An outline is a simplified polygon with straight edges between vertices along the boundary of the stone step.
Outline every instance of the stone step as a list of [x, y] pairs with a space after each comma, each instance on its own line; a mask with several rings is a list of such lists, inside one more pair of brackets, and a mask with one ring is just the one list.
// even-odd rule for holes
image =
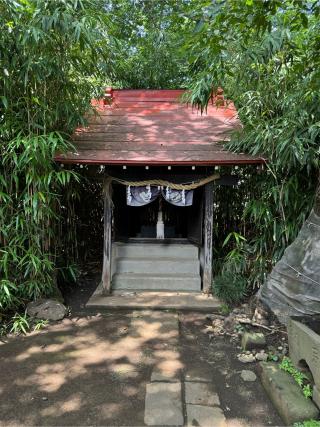
[[115, 271], [117, 273], [134, 273], [155, 274], [153, 275], [162, 274], [173, 275], [179, 274], [200, 275], [200, 263], [198, 259], [187, 259], [161, 258], [157, 259], [147, 258], [117, 258], [116, 262]]
[[163, 243], [126, 243], [116, 242], [113, 244], [114, 252], [114, 256], [122, 258], [169, 258], [171, 257], [187, 259], [197, 259], [199, 251], [197, 247], [191, 244]]
[[112, 289], [115, 290], [162, 291], [176, 291], [199, 292], [201, 291], [201, 280], [200, 275], [178, 275], [178, 276], [154, 274], [138, 274], [128, 273], [126, 274], [114, 274], [112, 281]]

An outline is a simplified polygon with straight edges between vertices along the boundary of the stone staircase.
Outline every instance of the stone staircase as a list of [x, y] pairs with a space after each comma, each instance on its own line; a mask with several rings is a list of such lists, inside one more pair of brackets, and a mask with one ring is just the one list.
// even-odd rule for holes
[[113, 266], [112, 290], [149, 291], [176, 291], [197, 292], [201, 292], [201, 281], [200, 272], [199, 251], [197, 247], [188, 243], [184, 244], [178, 243], [127, 243], [115, 242], [113, 246], [112, 262]]

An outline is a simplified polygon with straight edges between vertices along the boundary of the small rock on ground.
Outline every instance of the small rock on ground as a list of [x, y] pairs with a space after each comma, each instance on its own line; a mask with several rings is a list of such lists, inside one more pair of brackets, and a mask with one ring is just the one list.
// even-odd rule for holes
[[254, 360], [256, 360], [254, 355], [250, 354], [249, 355], [245, 354], [242, 354], [238, 355], [238, 360], [243, 363], [251, 363], [256, 361]]
[[245, 332], [242, 337], [241, 345], [244, 351], [246, 350], [250, 350], [258, 348], [262, 348], [266, 346], [266, 339], [263, 333], [255, 333]]
[[268, 359], [268, 355], [269, 354], [260, 352], [258, 353], [257, 353], [255, 357], [257, 361], [267, 361]]
[[256, 375], [253, 371], [247, 370], [242, 370], [241, 373], [241, 377], [244, 381], [248, 382], [252, 382], [256, 380]]
[[32, 317], [45, 320], [51, 320], [55, 321], [63, 319], [67, 313], [67, 308], [61, 303], [55, 300], [51, 299], [40, 299], [30, 302], [27, 306], [27, 314]]

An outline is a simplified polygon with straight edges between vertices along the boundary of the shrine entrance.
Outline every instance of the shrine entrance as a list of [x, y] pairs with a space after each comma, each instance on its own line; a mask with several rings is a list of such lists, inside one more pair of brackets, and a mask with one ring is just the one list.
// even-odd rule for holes
[[[128, 189], [122, 185], [114, 185], [113, 190], [113, 203], [114, 207], [113, 216], [113, 241], [131, 241], [156, 239], [159, 243], [163, 239], [167, 240], [172, 239], [183, 241], [184, 240], [192, 242], [200, 246], [202, 242], [203, 202], [203, 188], [195, 189], [192, 194], [192, 200], [187, 201], [188, 205], [176, 205], [165, 199], [161, 193], [156, 197], [150, 203], [138, 205], [128, 205]], [[159, 215], [163, 225], [163, 236], [156, 235], [159, 230]]]
[[133, 292], [153, 291], [201, 292], [201, 250], [203, 227], [203, 189], [199, 188], [192, 190], [176, 190], [168, 186], [146, 185], [131, 186], [114, 183], [112, 191], [112, 200], [113, 204], [111, 278], [111, 292], [135, 291]]
[[106, 292], [141, 291], [210, 292], [212, 268], [212, 235], [213, 183], [220, 176], [216, 174], [184, 175], [182, 169], [180, 174], [166, 175], [159, 170], [156, 177], [148, 174], [142, 174], [141, 168], [131, 172], [135, 178], [115, 170], [105, 178], [105, 213], [104, 258], [102, 282]]

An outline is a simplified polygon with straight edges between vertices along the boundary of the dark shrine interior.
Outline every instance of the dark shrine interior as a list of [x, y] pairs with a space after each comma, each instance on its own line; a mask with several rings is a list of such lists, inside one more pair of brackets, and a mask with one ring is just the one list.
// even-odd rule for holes
[[154, 201], [144, 206], [134, 207], [127, 205], [126, 194], [126, 186], [116, 183], [113, 187], [113, 192], [112, 196], [114, 208], [113, 239], [117, 241], [125, 241], [133, 238], [138, 239], [152, 239], [156, 238], [156, 226], [160, 203], [163, 214], [164, 228], [164, 235], [165, 239], [187, 239], [199, 244], [201, 244], [202, 225], [202, 217], [203, 213], [202, 206], [202, 197], [203, 189], [199, 188], [194, 191], [192, 206], [181, 207], [173, 205], [160, 196]]

